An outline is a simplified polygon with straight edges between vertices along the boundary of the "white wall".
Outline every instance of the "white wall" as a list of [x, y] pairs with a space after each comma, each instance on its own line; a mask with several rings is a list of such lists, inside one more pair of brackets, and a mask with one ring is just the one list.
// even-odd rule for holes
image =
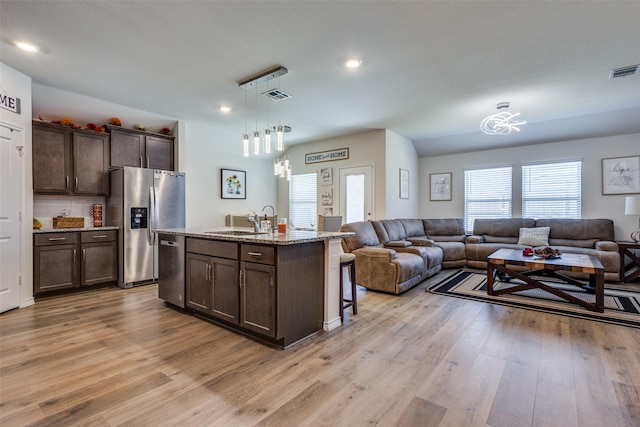
[[[418, 217], [420, 188], [419, 159], [412, 141], [399, 135], [387, 130], [386, 135], [386, 185], [385, 189], [386, 201], [386, 218], [414, 218]], [[403, 199], [399, 198], [400, 175], [400, 169], [404, 169], [409, 171], [409, 199]]]
[[[277, 206], [276, 178], [273, 174], [272, 160], [267, 158], [246, 158], [241, 155], [241, 141], [221, 141], [217, 139], [215, 127], [205, 123], [197, 122], [187, 122], [185, 128], [185, 157], [184, 170], [187, 174], [187, 226], [192, 227], [201, 227], [224, 226], [226, 214], [248, 214], [250, 209], [261, 215], [264, 205]], [[221, 168], [246, 171], [246, 199], [221, 199]]]
[[31, 78], [0, 62], [0, 82], [3, 91], [12, 96], [20, 98], [21, 102], [21, 114], [16, 114], [4, 109], [0, 109], [0, 121], [10, 124], [22, 130], [24, 141], [24, 176], [18, 178], [22, 183], [24, 198], [24, 203], [22, 207], [23, 217], [21, 229], [20, 270], [22, 278], [22, 283], [20, 305], [22, 307], [33, 303], [32, 230], [33, 205], [32, 188], [32, 129], [31, 125], [32, 111], [32, 99]]
[[614, 221], [616, 240], [629, 240], [629, 234], [638, 227], [638, 217], [624, 215], [625, 195], [602, 195], [602, 172], [601, 159], [606, 158], [640, 155], [640, 134], [625, 135], [551, 143], [425, 158], [420, 159], [420, 180], [424, 183], [429, 183], [429, 174], [433, 173], [452, 172], [452, 201], [429, 201], [429, 185], [423, 185], [421, 189], [419, 216], [425, 218], [464, 217], [464, 169], [487, 166], [514, 166], [513, 216], [521, 216], [521, 178], [519, 166], [525, 163], [545, 161], [572, 160], [582, 159], [582, 218], [609, 218]]
[[[385, 164], [385, 130], [374, 130], [365, 132], [327, 139], [291, 146], [286, 152], [291, 161], [293, 174], [299, 174], [317, 172], [322, 168], [329, 167], [333, 169], [334, 182], [333, 189], [333, 201], [334, 215], [343, 215], [339, 211], [339, 169], [344, 168], [364, 166], [374, 166], [374, 218], [386, 218], [385, 181], [386, 177]], [[305, 154], [310, 153], [333, 150], [342, 148], [349, 148], [349, 159], [336, 161], [310, 164], [305, 164]], [[278, 210], [280, 216], [288, 216], [288, 183], [281, 178], [278, 187]], [[319, 213], [322, 213], [323, 206], [318, 203]]]

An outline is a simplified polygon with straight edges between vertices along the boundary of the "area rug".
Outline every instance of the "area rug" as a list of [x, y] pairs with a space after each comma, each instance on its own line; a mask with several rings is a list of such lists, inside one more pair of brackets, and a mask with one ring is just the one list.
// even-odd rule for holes
[[[605, 309], [603, 313], [592, 312], [580, 306], [568, 302], [541, 289], [533, 289], [505, 295], [495, 296], [489, 296], [486, 291], [487, 281], [486, 273], [459, 271], [425, 290], [431, 293], [511, 306], [616, 324], [633, 327], [640, 328], [640, 292], [629, 290], [624, 290], [622, 285], [613, 287], [605, 282]], [[543, 282], [569, 293], [576, 297], [594, 303], [595, 296], [584, 291], [579, 287], [561, 283], [551, 278], [544, 278]], [[494, 285], [495, 289], [500, 289], [524, 283], [513, 278], [509, 283], [496, 281]]]

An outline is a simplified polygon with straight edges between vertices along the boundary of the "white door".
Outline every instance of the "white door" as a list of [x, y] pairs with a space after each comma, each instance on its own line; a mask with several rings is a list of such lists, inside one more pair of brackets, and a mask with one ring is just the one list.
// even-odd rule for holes
[[20, 212], [23, 201], [23, 172], [24, 160], [23, 153], [24, 149], [23, 134], [18, 130], [0, 123], [0, 313], [20, 306], [21, 229]]
[[340, 175], [340, 213], [344, 218], [344, 223], [368, 220], [372, 220], [374, 216], [373, 208], [374, 204], [373, 196], [374, 192], [373, 179], [373, 166], [360, 166], [362, 167], [344, 168], [339, 169]]

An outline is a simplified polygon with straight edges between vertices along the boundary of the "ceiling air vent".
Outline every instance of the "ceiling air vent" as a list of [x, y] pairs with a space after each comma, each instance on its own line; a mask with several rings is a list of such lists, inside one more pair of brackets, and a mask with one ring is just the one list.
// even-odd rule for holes
[[633, 65], [619, 68], [611, 70], [610, 79], [624, 77], [638, 73], [638, 70], [640, 66], [640, 64], [635, 64], [637, 65]]
[[290, 95], [278, 89], [272, 89], [268, 91], [267, 91], [261, 94], [272, 100], [278, 102], [280, 101], [291, 97]]

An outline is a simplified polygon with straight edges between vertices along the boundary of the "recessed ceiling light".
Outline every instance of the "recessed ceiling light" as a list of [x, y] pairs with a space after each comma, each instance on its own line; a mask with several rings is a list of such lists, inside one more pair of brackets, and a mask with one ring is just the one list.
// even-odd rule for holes
[[20, 41], [16, 41], [15, 44], [20, 48], [26, 51], [31, 52], [36, 52], [39, 50], [38, 49], [35, 45], [25, 42]]
[[362, 63], [362, 60], [359, 58], [350, 58], [345, 61], [345, 66], [349, 68], [355, 68], [359, 67]]
[[227, 106], [220, 106], [219, 109], [221, 112], [229, 112], [233, 109], [231, 107]]

